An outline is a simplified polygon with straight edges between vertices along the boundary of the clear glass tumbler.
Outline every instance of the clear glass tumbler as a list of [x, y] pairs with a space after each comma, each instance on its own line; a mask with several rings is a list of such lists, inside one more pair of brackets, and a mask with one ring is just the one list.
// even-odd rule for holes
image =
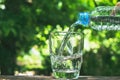
[[83, 34], [79, 32], [51, 32], [50, 36], [49, 37], [49, 44], [50, 52], [51, 64], [53, 72], [53, 74], [55, 78], [66, 79], [77, 79], [79, 77], [80, 73], [81, 65], [83, 60], [82, 59], [82, 54], [84, 41]]

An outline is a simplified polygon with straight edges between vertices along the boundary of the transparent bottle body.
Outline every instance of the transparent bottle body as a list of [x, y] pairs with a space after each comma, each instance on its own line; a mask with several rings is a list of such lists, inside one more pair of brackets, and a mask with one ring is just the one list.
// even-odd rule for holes
[[120, 7], [116, 6], [102, 6], [95, 8], [95, 10], [94, 10], [90, 13], [87, 15], [80, 15], [81, 18], [85, 18], [84, 19], [80, 19], [80, 17], [77, 24], [85, 25], [83, 24], [83, 23], [88, 22], [90, 22], [88, 24], [86, 23], [85, 26], [86, 26], [86, 24], [90, 27], [93, 29], [98, 30], [120, 30]]

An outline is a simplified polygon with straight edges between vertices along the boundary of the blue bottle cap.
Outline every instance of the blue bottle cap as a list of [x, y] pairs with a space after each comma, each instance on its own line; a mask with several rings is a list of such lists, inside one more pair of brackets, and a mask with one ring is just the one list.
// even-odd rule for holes
[[79, 13], [78, 18], [78, 20], [79, 24], [80, 24], [87, 27], [90, 21], [90, 18], [89, 13], [83, 12], [84, 13]]

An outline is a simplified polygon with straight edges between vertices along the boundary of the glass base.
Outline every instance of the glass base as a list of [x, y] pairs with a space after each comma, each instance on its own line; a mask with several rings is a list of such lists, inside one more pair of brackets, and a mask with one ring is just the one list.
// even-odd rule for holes
[[68, 71], [62, 70], [58, 70], [60, 71], [53, 71], [53, 74], [55, 78], [65, 79], [69, 79], [67, 80], [72, 79], [77, 79], [79, 76], [79, 71], [77, 70], [66, 70]]

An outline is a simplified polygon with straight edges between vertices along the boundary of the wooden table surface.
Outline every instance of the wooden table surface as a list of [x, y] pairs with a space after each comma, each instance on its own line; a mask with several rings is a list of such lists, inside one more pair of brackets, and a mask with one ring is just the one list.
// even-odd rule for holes
[[[1, 75], [0, 78], [0, 80], [59, 80], [57, 79], [52, 78], [54, 77], [46, 76], [5, 76]], [[109, 77], [105, 76], [80, 76], [79, 79], [75, 79], [78, 80], [120, 80], [120, 76], [109, 76], [111, 77], [107, 76]], [[66, 79], [61, 79], [64, 80]]]

